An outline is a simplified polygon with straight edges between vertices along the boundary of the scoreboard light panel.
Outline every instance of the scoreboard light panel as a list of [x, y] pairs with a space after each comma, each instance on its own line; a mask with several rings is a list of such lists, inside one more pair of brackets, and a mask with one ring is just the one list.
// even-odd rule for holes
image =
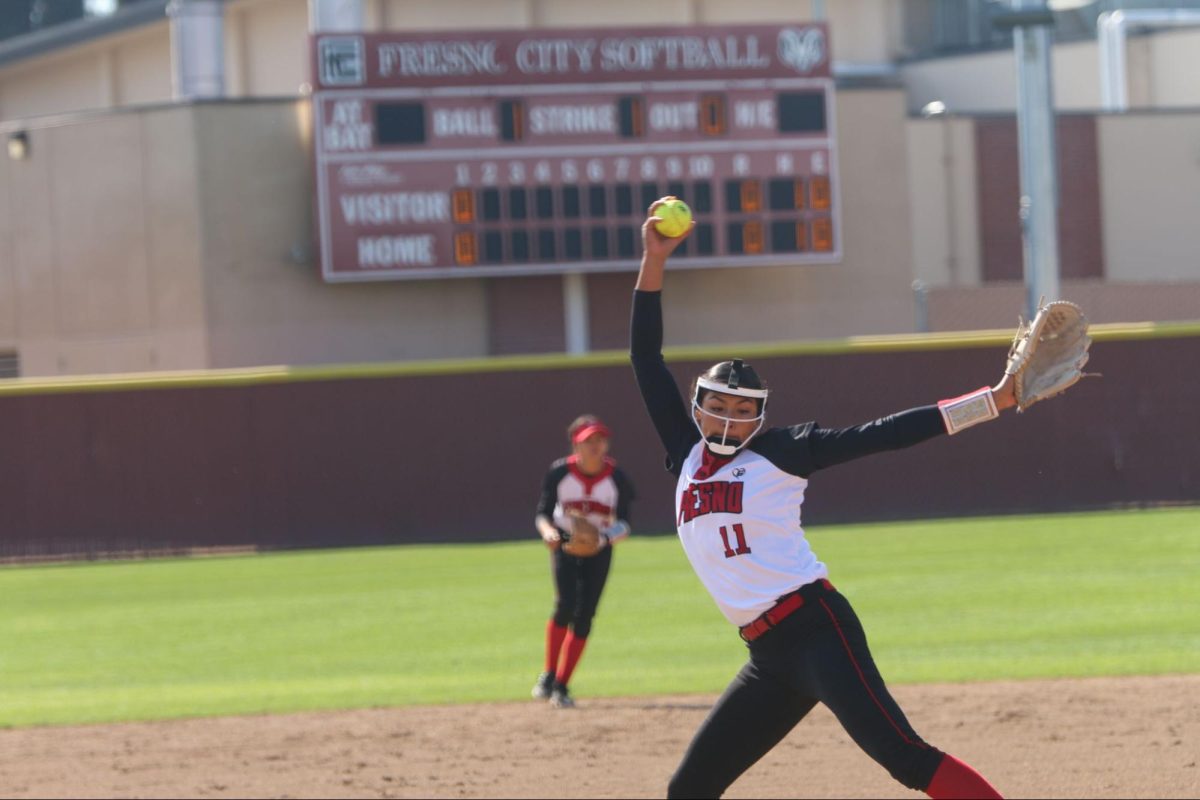
[[[641, 224], [651, 202], [664, 195], [677, 195], [691, 206], [698, 226], [672, 257], [673, 267], [719, 267], [832, 263], [841, 259], [832, 79], [826, 74], [813, 77], [662, 79], [634, 82], [625, 73], [605, 81], [452, 86], [323, 88], [314, 95], [318, 201], [323, 276], [329, 281], [492, 276], [635, 269], [641, 254]], [[355, 38], [376, 42], [385, 35], [369, 35]], [[322, 37], [314, 38], [319, 60]]]

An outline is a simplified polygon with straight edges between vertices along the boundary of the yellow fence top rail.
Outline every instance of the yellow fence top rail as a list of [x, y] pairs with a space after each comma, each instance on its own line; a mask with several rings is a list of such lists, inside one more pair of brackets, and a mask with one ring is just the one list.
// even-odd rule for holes
[[[628, 364], [628, 354], [623, 350], [605, 350], [582, 355], [552, 354], [420, 361], [301, 366], [269, 366], [223, 369], [31, 378], [0, 379], [0, 396], [181, 388], [205, 388], [356, 379], [603, 367]], [[664, 355], [667, 361], [715, 361], [730, 357], [759, 358], [947, 350], [968, 348], [1007, 347], [1013, 337], [1013, 329], [958, 332], [859, 336], [838, 339], [765, 343], [738, 343], [664, 348]], [[1088, 330], [1095, 342], [1200, 336], [1200, 322], [1099, 323]]]

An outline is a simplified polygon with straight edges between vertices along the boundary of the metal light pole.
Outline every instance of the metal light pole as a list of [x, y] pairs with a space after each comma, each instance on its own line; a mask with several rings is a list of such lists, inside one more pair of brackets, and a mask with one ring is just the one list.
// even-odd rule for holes
[[364, 30], [364, 15], [363, 0], [309, 0], [309, 29], [311, 33], [325, 33], [358, 32]]
[[1012, 0], [1012, 11], [997, 17], [996, 25], [1013, 28], [1018, 90], [1017, 116], [1019, 147], [1021, 197], [1019, 211], [1022, 226], [1027, 318], [1032, 318], [1042, 297], [1050, 301], [1060, 298], [1057, 217], [1058, 197], [1051, 59], [1051, 34], [1054, 18], [1044, 0]]
[[172, 55], [172, 79], [173, 97], [177, 100], [188, 100], [222, 98], [225, 93], [223, 35], [223, 4], [218, 0], [173, 0], [166, 6], [166, 13], [170, 20], [170, 39]]

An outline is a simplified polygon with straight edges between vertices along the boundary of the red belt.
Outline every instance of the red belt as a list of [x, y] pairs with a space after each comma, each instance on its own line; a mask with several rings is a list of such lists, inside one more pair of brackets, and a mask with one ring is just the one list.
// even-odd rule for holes
[[818, 585], [828, 591], [833, 591], [834, 587], [828, 580], [822, 579], [815, 584], [810, 584], [786, 596], [752, 622], [739, 629], [739, 636], [748, 643], [753, 642], [804, 605], [804, 599], [800, 593], [803, 589]]

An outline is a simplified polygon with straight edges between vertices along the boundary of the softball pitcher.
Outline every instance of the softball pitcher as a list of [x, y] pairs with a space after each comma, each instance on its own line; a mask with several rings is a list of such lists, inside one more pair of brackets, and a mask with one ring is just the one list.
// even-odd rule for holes
[[682, 237], [668, 240], [654, 229], [658, 201], [643, 227], [644, 253], [633, 303], [631, 357], [640, 392], [668, 456], [668, 469], [678, 478], [675, 496], [678, 535], [690, 563], [726, 618], [738, 629], [750, 656], [700, 727], [669, 784], [669, 798], [716, 798], [785, 736], [820, 701], [831, 710], [856, 743], [902, 784], [937, 798], [995, 798], [1001, 795], [970, 766], [929, 744], [917, 734], [889, 692], [874, 663], [861, 624], [847, 599], [828, 581], [828, 571], [809, 546], [801, 522], [801, 508], [810, 477], [819, 470], [877, 452], [902, 448], [991, 419], [1016, 403], [1011, 374], [996, 386], [845, 429], [826, 429], [813, 422], [765, 430], [769, 388], [751, 366], [739, 360], [720, 362], [698, 376], [685, 402], [661, 356], [663, 333], [661, 294], [665, 262]]

